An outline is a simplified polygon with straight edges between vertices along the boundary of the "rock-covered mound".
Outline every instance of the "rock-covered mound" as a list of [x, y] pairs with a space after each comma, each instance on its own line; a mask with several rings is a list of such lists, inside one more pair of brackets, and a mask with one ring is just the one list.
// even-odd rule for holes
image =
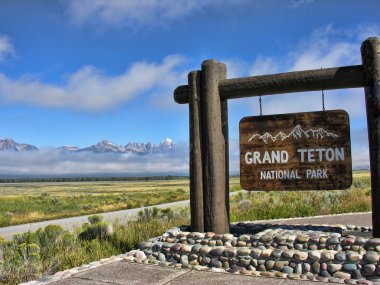
[[230, 233], [223, 234], [190, 232], [184, 227], [171, 229], [160, 237], [139, 243], [139, 250], [127, 253], [126, 261], [141, 262], [181, 268], [192, 268], [198, 270], [210, 270], [218, 272], [240, 273], [246, 275], [310, 280], [354, 284], [371, 284], [380, 282], [380, 264], [379, 260], [380, 246], [380, 239], [370, 237], [372, 229], [368, 227], [315, 225], [290, 225], [258, 224], [247, 222], [233, 225]]

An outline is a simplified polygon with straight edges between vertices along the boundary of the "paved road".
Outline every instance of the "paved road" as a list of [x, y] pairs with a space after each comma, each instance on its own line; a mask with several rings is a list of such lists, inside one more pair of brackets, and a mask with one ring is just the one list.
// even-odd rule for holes
[[[75, 217], [51, 220], [33, 223], [25, 224], [0, 228], [0, 236], [10, 240], [13, 235], [29, 231], [34, 231], [39, 228], [44, 227], [50, 224], [54, 224], [59, 225], [67, 229], [72, 229], [79, 226], [84, 223], [88, 221], [88, 215], [84, 215]], [[104, 219], [110, 221], [114, 220], [119, 219], [123, 221], [132, 219], [137, 217], [138, 212], [143, 208], [134, 208], [136, 209], [131, 209], [115, 211], [111, 212], [101, 213], [104, 217]], [[170, 208], [189, 205], [189, 200], [184, 200], [186, 201], [181, 201], [153, 206], [159, 208]], [[235, 194], [236, 192], [230, 193]]]
[[[88, 222], [88, 217], [94, 214], [74, 217], [51, 220], [20, 225], [5, 227], [0, 228], [0, 235], [6, 239], [11, 239], [12, 235], [18, 234], [29, 231], [34, 231], [41, 227], [45, 227], [50, 224], [54, 224], [59, 225], [66, 229], [70, 230], [81, 225], [86, 222]], [[136, 209], [131, 209], [115, 211], [111, 212], [97, 213], [103, 215], [104, 219], [108, 221], [112, 221], [118, 219], [122, 221], [130, 220], [137, 217], [138, 212], [142, 210], [142, 208], [134, 208]], [[158, 208], [173, 208], [183, 206], [189, 206], [190, 202], [189, 200], [183, 200], [185, 201], [180, 201], [152, 206], [147, 208], [157, 207]], [[236, 195], [240, 192], [247, 192], [242, 190], [240, 191], [231, 192], [230, 196]]]

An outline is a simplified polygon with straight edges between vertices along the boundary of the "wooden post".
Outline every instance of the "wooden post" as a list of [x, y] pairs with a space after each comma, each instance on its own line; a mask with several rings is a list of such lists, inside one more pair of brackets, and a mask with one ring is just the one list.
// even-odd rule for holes
[[376, 38], [368, 38], [362, 45], [361, 50], [365, 84], [365, 94], [369, 143], [371, 177], [372, 205], [372, 212], [373, 234], [374, 237], [380, 238], [380, 39]]
[[221, 104], [222, 126], [222, 130], [224, 138], [225, 144], [225, 176], [226, 180], [225, 191], [225, 199], [228, 222], [229, 224], [230, 222], [230, 216], [229, 189], [229, 140], [228, 119], [228, 105], [227, 100], [221, 100]]
[[202, 130], [201, 107], [201, 86], [200, 82], [201, 78], [201, 71], [193, 71], [188, 74], [189, 98], [189, 113], [190, 135], [190, 197], [191, 219], [191, 231], [204, 232], [204, 220], [203, 197], [202, 167], [202, 149], [201, 151], [202, 139], [201, 134]]
[[202, 69], [201, 74], [202, 82], [201, 86], [202, 92], [201, 105], [202, 103], [202, 148], [203, 170], [204, 218], [205, 231], [211, 231], [217, 233], [225, 233], [229, 232], [229, 227], [226, 200], [226, 154], [225, 137], [223, 136], [222, 117], [222, 106], [219, 93], [219, 81], [226, 78], [226, 66], [214, 60], [207, 60], [202, 63]]

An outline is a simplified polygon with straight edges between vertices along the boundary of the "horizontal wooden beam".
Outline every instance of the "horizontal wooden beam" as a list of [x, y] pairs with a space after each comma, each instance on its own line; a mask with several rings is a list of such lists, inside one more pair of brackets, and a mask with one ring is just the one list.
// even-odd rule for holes
[[[267, 75], [256, 76], [222, 80], [219, 83], [219, 92], [222, 100], [233, 99], [255, 96], [279, 94], [309, 91], [325, 90], [362, 87], [365, 85], [363, 67], [361, 64], [354, 66], [349, 66], [312, 70], [300, 71]], [[188, 85], [183, 85], [176, 88], [174, 92], [174, 101], [182, 105], [188, 103]]]
[[182, 86], [178, 86], [174, 91], [174, 99], [176, 103], [180, 104], [184, 104], [189, 103], [189, 90], [188, 85], [180, 85]]

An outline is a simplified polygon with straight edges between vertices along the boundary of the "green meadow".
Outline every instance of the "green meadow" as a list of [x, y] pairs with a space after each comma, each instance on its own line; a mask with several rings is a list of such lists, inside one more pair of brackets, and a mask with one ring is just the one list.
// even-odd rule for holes
[[[81, 182], [41, 182], [19, 183], [4, 183], [0, 184], [0, 227], [46, 220], [90, 214], [101, 213], [112, 211], [150, 206], [189, 199], [189, 180], [184, 179], [182, 180], [133, 181]], [[231, 191], [241, 190], [238, 178], [232, 178], [230, 182]]]
[[[50, 225], [43, 229], [14, 236], [12, 240], [7, 241], [0, 238], [0, 248], [3, 256], [0, 265], [1, 284], [15, 284], [36, 279], [42, 276], [114, 255], [126, 252], [137, 247], [138, 242], [161, 235], [169, 228], [191, 223], [189, 208], [164, 209], [144, 208], [139, 214], [136, 220], [108, 222], [102, 221], [102, 217], [98, 215], [89, 218], [89, 222], [70, 232], [56, 225]], [[147, 205], [148, 204], [167, 202], [189, 198], [189, 182], [185, 180], [178, 181], [140, 182], [74, 183], [64, 184], [58, 183], [47, 185], [46, 183], [28, 184], [1, 185], [0, 210], [3, 219], [7, 224], [25, 222], [27, 216], [30, 221], [55, 217], [67, 216], [104, 210]], [[369, 172], [354, 172], [354, 180], [351, 189], [338, 191], [268, 192], [240, 192], [232, 197], [230, 202], [232, 222], [249, 220], [296, 217], [351, 212], [371, 211], [370, 177]], [[231, 191], [239, 189], [238, 179], [232, 178], [231, 183]], [[43, 207], [50, 207], [49, 211]]]
[[353, 182], [352, 187], [346, 190], [324, 191], [281, 191], [259, 192], [241, 192], [231, 198], [230, 204], [231, 206], [231, 221], [258, 220], [312, 216], [319, 215], [325, 215], [343, 213], [371, 211], [370, 173], [367, 171], [356, 171], [353, 175]]
[[[5, 226], [89, 214], [102, 213], [112, 211], [150, 206], [189, 199], [189, 180], [183, 179], [179, 180], [135, 181], [55, 182], [5, 183], [0, 184], [0, 226]], [[315, 191], [293, 192], [278, 191], [268, 192], [242, 192], [231, 198], [231, 219], [235, 221], [317, 215], [335, 213], [365, 211], [370, 210], [370, 175], [368, 171], [354, 172], [353, 186], [349, 190], [333, 191]], [[239, 178], [230, 178], [230, 191], [241, 190], [239, 183]]]

